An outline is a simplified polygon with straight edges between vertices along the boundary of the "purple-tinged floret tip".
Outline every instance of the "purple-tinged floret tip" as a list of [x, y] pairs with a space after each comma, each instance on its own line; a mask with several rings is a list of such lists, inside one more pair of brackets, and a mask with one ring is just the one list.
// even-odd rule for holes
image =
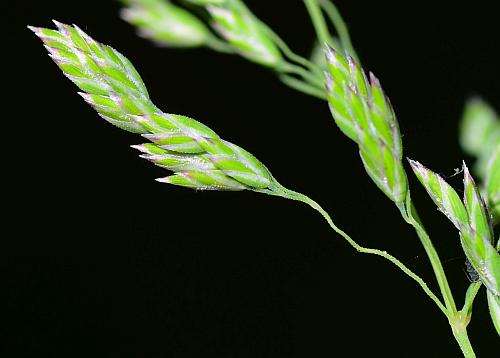
[[474, 182], [473, 177], [472, 177], [468, 168], [465, 162], [466, 161], [463, 161], [462, 166], [464, 174], [464, 180], [468, 180], [469, 181]]
[[155, 162], [156, 160], [156, 156], [151, 155], [147, 154], [142, 154], [138, 156], [142, 159], [144, 159], [151, 162]]
[[357, 63], [356, 61], [351, 55], [347, 54], [346, 58], [347, 58], [348, 63], [350, 67], [352, 66], [356, 68], [357, 67]]
[[325, 55], [327, 63], [328, 62], [335, 62], [336, 60], [336, 50], [332, 47], [328, 45], [327, 44], [325, 51]]
[[407, 158], [407, 159], [411, 166], [415, 169], [419, 169], [423, 168], [423, 165], [417, 161], [415, 161], [409, 158]]
[[75, 24], [72, 25], [72, 26], [87, 43], [91, 43], [95, 41], [86, 33], [79, 27]]
[[156, 178], [155, 181], [162, 183], [170, 183], [170, 181], [169, 177], [163, 177], [161, 178]]
[[32, 32], [36, 34], [34, 35], [40, 36], [41, 34], [41, 28], [28, 25], [27, 28], [32, 31]]
[[43, 44], [45, 45], [43, 45], [46, 50], [50, 53], [52, 54], [57, 53], [60, 51], [57, 48], [51, 47], [47, 45]]
[[139, 144], [141, 145], [131, 145], [130, 147], [134, 149], [138, 150], [142, 152], [145, 152], [146, 150], [146, 149], [143, 144]]
[[64, 64], [66, 62], [63, 60], [58, 56], [52, 55], [54, 54], [49, 54], [48, 56], [58, 65]]
[[78, 94], [79, 95], [87, 102], [92, 104], [93, 102], [93, 101], [90, 95], [84, 92], [77, 92]]
[[167, 136], [165, 134], [149, 133], [144, 133], [146, 134], [141, 134], [141, 136], [153, 142], [155, 142], [159, 140], [163, 139]]
[[381, 88], [380, 82], [376, 76], [370, 71], [369, 74], [370, 83], [371, 85], [376, 87]]
[[65, 32], [67, 27], [69, 27], [69, 25], [62, 23], [54, 19], [52, 19], [52, 21], [55, 25], [60, 31], [64, 31]]
[[329, 44], [325, 42], [324, 44], [325, 52], [328, 54], [329, 53], [333, 55], [336, 54], [337, 50]]
[[75, 24], [70, 25], [80, 34], [84, 34], [86, 33], [82, 31], [84, 30], [80, 30], [82, 29], [80, 28]]

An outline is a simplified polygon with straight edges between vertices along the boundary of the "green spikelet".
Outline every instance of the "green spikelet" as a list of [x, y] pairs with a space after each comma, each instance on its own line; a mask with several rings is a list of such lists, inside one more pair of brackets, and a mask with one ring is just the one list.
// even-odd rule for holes
[[77, 27], [55, 22], [59, 31], [42, 28], [29, 27], [44, 43], [49, 54], [66, 76], [82, 90], [81, 95], [105, 120], [123, 129], [140, 134], [152, 142], [134, 147], [143, 153], [141, 157], [175, 173], [157, 181], [203, 190], [242, 190], [246, 189], [263, 191], [274, 187], [275, 183], [266, 167], [252, 155], [243, 149], [222, 139], [211, 129], [199, 122], [186, 116], [164, 113], [157, 108], [150, 100], [145, 85], [131, 63], [120, 53], [108, 46], [98, 43]]
[[479, 275], [481, 280], [492, 294], [496, 297], [500, 296], [500, 256], [494, 246], [493, 233], [490, 217], [483, 200], [467, 167], [464, 162], [464, 196], [463, 203], [454, 189], [441, 177], [417, 162], [410, 160], [410, 164], [417, 177], [438, 207], [459, 230], [462, 246], [467, 258]]
[[426, 190], [431, 198], [437, 206], [440, 211], [453, 223], [458, 230], [466, 230], [469, 225], [469, 219], [467, 211], [461, 199], [454, 189], [440, 176], [428, 169], [418, 162], [411, 160], [409, 160], [411, 166], [415, 174]]
[[464, 172], [464, 202], [469, 218], [469, 231], [462, 234], [462, 245], [469, 253], [468, 257], [471, 262], [478, 272], [487, 288], [496, 296], [500, 296], [500, 256], [494, 246], [494, 239], [491, 218], [485, 204], [473, 179], [467, 167], [464, 162], [463, 166]]
[[[231, 44], [235, 51], [249, 60], [268, 67], [276, 68], [283, 64], [283, 59], [279, 50], [267, 34], [265, 29], [260, 22], [246, 7], [240, 0], [226, 0], [220, 5], [209, 5], [205, 7], [211, 15], [212, 25], [219, 35]], [[197, 1], [201, 3], [207, 1]]]
[[326, 85], [329, 104], [334, 120], [343, 133], [358, 144], [362, 160], [367, 173], [382, 191], [392, 200], [397, 203], [401, 203], [405, 201], [407, 190], [407, 179], [402, 163], [402, 150], [401, 137], [397, 121], [391, 105], [374, 75], [370, 73], [369, 81], [364, 72], [351, 57], [345, 57], [329, 46], [326, 52], [327, 69], [326, 74]]
[[124, 20], [137, 27], [138, 34], [142, 37], [151, 40], [160, 46], [183, 47], [195, 47], [205, 45], [208, 39], [210, 33], [205, 24], [189, 12], [167, 0], [120, 0], [127, 6], [121, 10], [121, 16]]

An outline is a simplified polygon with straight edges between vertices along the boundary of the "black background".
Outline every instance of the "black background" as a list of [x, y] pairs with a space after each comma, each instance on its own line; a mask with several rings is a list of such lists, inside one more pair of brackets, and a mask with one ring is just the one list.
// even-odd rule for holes
[[[26, 25], [51, 27], [50, 18], [77, 24], [98, 40], [119, 49], [137, 66], [155, 103], [166, 112], [187, 114], [210, 126], [223, 137], [246, 148], [264, 162], [283, 185], [310, 195], [332, 214], [337, 224], [363, 245], [389, 250], [426, 279], [432, 289], [437, 290], [427, 259], [413, 231], [401, 221], [397, 210], [375, 187], [364, 172], [354, 145], [337, 130], [325, 104], [282, 86], [271, 73], [240, 58], [202, 50], [160, 49], [135, 36], [133, 28], [118, 18], [119, 5], [112, 1], [44, 1], [14, 2], [3, 16], [13, 22], [2, 38], [7, 99], [4, 103], [4, 204], [6, 208], [0, 266], [4, 336], [0, 348], [3, 357], [331, 357], [335, 356], [434, 357], [461, 356], [445, 318], [419, 287], [383, 259], [357, 254], [307, 205], [251, 193], [198, 192], [156, 183], [153, 179], [167, 173], [140, 159], [130, 145], [140, 143], [141, 138], [105, 124], [76, 94], [76, 87], [64, 78]], [[451, 2], [336, 1], [351, 29], [353, 40], [365, 66], [379, 77], [396, 110], [404, 137], [405, 155], [418, 160], [447, 177], [467, 158], [457, 144], [458, 121], [466, 97], [479, 93], [500, 109], [500, 48], [497, 11], [493, 1]], [[460, 306], [468, 283], [463, 270], [464, 260], [456, 233], [444, 216], [440, 215], [412, 176], [412, 192], [444, 263]], [[302, 54], [309, 52], [314, 34], [301, 2], [252, 0], [247, 4]], [[492, 357], [498, 345], [482, 291], [475, 303], [470, 335], [479, 357]], [[449, 179], [460, 190], [460, 176]]]

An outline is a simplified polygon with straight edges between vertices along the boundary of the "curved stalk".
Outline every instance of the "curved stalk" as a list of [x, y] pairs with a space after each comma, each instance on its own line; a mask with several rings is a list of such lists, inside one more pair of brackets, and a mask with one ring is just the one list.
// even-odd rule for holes
[[293, 89], [303, 93], [317, 98], [323, 100], [327, 99], [326, 95], [324, 91], [319, 89], [318, 88], [307, 83], [294, 77], [287, 75], [282, 75], [278, 77], [284, 84]]
[[418, 215], [409, 193], [407, 194], [406, 208], [400, 207], [401, 213], [406, 222], [413, 226], [423, 246], [430, 261], [442, 295], [446, 306], [447, 315], [449, 323], [452, 329], [453, 335], [463, 353], [465, 358], [476, 358], [475, 354], [467, 333], [467, 326], [470, 320], [470, 311], [473, 300], [480, 286], [481, 285], [473, 286], [466, 300], [464, 307], [461, 311], [457, 311], [456, 304], [440, 259], [438, 254]]
[[287, 74], [293, 74], [301, 76], [307, 82], [324, 92], [324, 84], [323, 77], [319, 77], [308, 71], [302, 67], [289, 63], [284, 63], [277, 71]]
[[427, 295], [438, 307], [442, 311], [444, 315], [448, 317], [448, 311], [447, 309], [440, 300], [429, 288], [423, 280], [400, 261], [396, 258], [385, 251], [363, 247], [357, 243], [347, 234], [335, 225], [329, 214], [316, 202], [305, 195], [285, 188], [278, 184], [274, 190], [270, 192], [266, 191], [267, 194], [279, 196], [289, 199], [299, 201], [309, 205], [323, 216], [333, 230], [340, 235], [354, 248], [359, 252], [369, 254], [380, 256], [386, 259], [395, 265], [407, 275], [419, 284], [419, 285]]
[[265, 29], [269, 36], [283, 53], [287, 57], [298, 64], [302, 65], [306, 67], [311, 71], [318, 75], [322, 75], [323, 73], [320, 67], [313, 63], [307, 59], [293, 52], [283, 39], [266, 24], [261, 22], [262, 27]]
[[[269, 191], [262, 191], [268, 194], [279, 196], [289, 199], [299, 201], [309, 205], [323, 216], [333, 230], [340, 235], [354, 248], [359, 252], [380, 256], [388, 260], [416, 282], [447, 318], [452, 329], [452, 333], [462, 352], [466, 358], [476, 358], [475, 354], [467, 333], [467, 326], [470, 320], [470, 312], [465, 310], [470, 310], [471, 301], [479, 289], [480, 285], [473, 286], [469, 298], [469, 303], [466, 302], [462, 311], [457, 311], [455, 303], [440, 261], [429, 237], [420, 222], [413, 206], [413, 213], [407, 216], [403, 215], [414, 226], [422, 240], [425, 248], [436, 271], [436, 276], [440, 285], [441, 293], [443, 291], [446, 307], [441, 301], [429, 288], [423, 279], [418, 276], [399, 260], [385, 251], [363, 247], [357, 243], [346, 233], [336, 226], [329, 214], [317, 203], [305, 195], [285, 188], [276, 183], [276, 187]], [[410, 200], [408, 203], [412, 205]]]

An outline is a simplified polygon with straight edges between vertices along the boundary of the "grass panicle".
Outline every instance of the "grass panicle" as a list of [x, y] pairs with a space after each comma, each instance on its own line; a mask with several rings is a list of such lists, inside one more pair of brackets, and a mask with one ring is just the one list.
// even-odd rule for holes
[[402, 146], [398, 123], [392, 107], [377, 78], [371, 72], [368, 79], [363, 70], [352, 57], [342, 55], [340, 52], [328, 46], [326, 50], [327, 69], [326, 74], [326, 85], [330, 110], [336, 123], [343, 133], [358, 144], [361, 157], [366, 171], [379, 188], [395, 203], [404, 203], [407, 192], [407, 178], [402, 163]]
[[260, 161], [243, 149], [222, 139], [212, 130], [198, 121], [184, 116], [165, 113], [159, 110], [150, 100], [144, 83], [132, 64], [122, 54], [110, 47], [97, 42], [77, 27], [55, 22], [58, 30], [29, 27], [43, 41], [50, 56], [68, 78], [82, 90], [81, 95], [107, 121], [123, 129], [140, 134], [152, 142], [134, 147], [143, 153], [142, 157], [175, 173], [158, 181], [203, 190], [238, 190], [250, 189], [262, 191], [273, 186], [272, 176]]
[[[97, 42], [75, 25], [70, 26], [55, 21], [56, 29], [29, 27], [42, 41], [50, 56], [66, 77], [78, 87], [84, 100], [94, 108], [103, 119], [120, 128], [141, 135], [146, 143], [131, 146], [140, 152], [140, 157], [171, 172], [156, 181], [201, 190], [250, 190], [306, 203], [321, 214], [333, 230], [359, 252], [384, 257], [416, 282], [446, 317], [465, 357], [474, 358], [475, 354], [467, 333], [474, 300], [482, 285], [486, 285], [489, 310], [496, 330], [500, 334], [500, 240], [495, 241], [493, 226], [500, 223], [500, 116], [484, 101], [477, 98], [466, 102], [460, 129], [460, 140], [465, 152], [477, 158], [474, 169], [481, 182], [477, 185], [464, 162], [464, 194], [462, 198], [444, 179], [418, 162], [410, 160], [411, 167], [431, 198], [458, 230], [461, 244], [471, 271], [477, 276], [467, 291], [463, 308], [458, 308], [440, 258], [410, 196], [407, 176], [404, 169], [402, 139], [395, 113], [377, 78], [371, 73], [366, 74], [352, 45], [347, 26], [336, 6], [329, 0], [303, 0], [316, 34], [316, 47], [309, 60], [295, 53], [278, 34], [254, 15], [242, 0], [119, 0], [124, 4], [120, 16], [136, 28], [139, 35], [161, 46], [192, 48], [201, 46], [220, 52], [239, 55], [270, 70], [286, 85], [308, 95], [327, 101], [335, 123], [346, 136], [356, 143], [365, 169], [375, 183], [397, 206], [404, 220], [414, 227], [431, 264], [441, 295], [435, 294], [420, 277], [387, 251], [362, 247], [335, 224], [329, 214], [317, 203], [305, 195], [281, 186], [262, 163], [246, 150], [222, 138], [210, 128], [190, 117], [161, 111], [152, 101], [140, 75], [128, 59], [110, 46]], [[318, 48], [326, 47], [323, 56], [319, 57]]]

